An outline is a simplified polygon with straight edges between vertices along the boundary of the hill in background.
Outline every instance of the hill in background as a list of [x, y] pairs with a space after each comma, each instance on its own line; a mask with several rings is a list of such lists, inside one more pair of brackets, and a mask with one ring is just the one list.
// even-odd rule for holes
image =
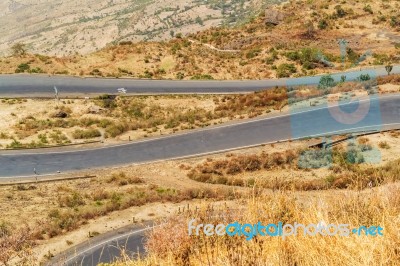
[[[98, 51], [82, 55], [76, 54], [60, 57], [37, 55], [29, 46], [27, 55], [0, 58], [0, 73], [36, 73], [65, 74], [81, 76], [94, 76], [169, 79], [256, 79], [307, 76], [323, 73], [339, 72], [346, 69], [400, 63], [400, 17], [398, 1], [366, 2], [351, 0], [339, 5], [333, 1], [313, 0], [315, 1], [290, 1], [283, 4], [269, 7], [251, 18], [248, 22], [232, 27], [212, 27], [195, 33], [185, 34], [175, 34], [173, 39], [166, 41], [133, 42], [128, 40], [114, 40], [115, 45], [110, 45]], [[339, 43], [340, 38], [346, 40], [347, 46], [342, 53]], [[68, 41], [66, 45], [77, 45], [72, 41]], [[345, 57], [341, 58], [344, 51]]]
[[9, 47], [16, 42], [23, 42], [29, 45], [31, 52], [50, 55], [71, 55], [77, 53], [84, 54], [95, 51], [104, 47], [108, 44], [123, 41], [158, 40], [164, 40], [172, 37], [179, 32], [184, 34], [194, 32], [214, 26], [240, 23], [260, 11], [262, 6], [270, 1], [254, 0], [247, 1], [241, 0], [145, 0], [89, 0], [85, 1], [71, 0], [5, 0], [0, 2], [0, 54], [7, 54]]

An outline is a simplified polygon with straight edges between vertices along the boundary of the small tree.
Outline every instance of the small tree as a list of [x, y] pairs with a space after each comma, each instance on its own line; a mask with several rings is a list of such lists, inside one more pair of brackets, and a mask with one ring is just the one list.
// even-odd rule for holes
[[12, 53], [15, 56], [22, 56], [26, 54], [26, 44], [22, 43], [23, 42], [20, 42], [16, 43], [11, 47]]
[[369, 74], [361, 74], [357, 79], [360, 81], [367, 81], [371, 80], [371, 78]]
[[389, 76], [390, 74], [393, 69], [393, 65], [389, 65], [391, 64], [385, 66], [386, 71], [388, 74]]
[[334, 80], [332, 76], [329, 74], [327, 75], [322, 76], [319, 82], [318, 88], [322, 89], [331, 88], [329, 87], [334, 87], [336, 85]]

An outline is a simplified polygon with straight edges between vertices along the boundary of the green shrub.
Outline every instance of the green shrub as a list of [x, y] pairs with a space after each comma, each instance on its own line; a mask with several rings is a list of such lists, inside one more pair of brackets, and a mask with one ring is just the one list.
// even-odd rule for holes
[[211, 75], [207, 74], [197, 74], [191, 77], [193, 78], [190, 79], [195, 80], [212, 80], [214, 79]]
[[253, 49], [246, 53], [246, 58], [249, 59], [253, 58], [260, 54], [261, 50], [260, 48], [255, 48], [257, 49]]
[[328, 23], [326, 19], [323, 19], [319, 21], [318, 24], [318, 28], [322, 30], [327, 28], [328, 27]]
[[30, 69], [30, 65], [27, 63], [20, 63], [22, 64], [18, 65], [17, 70], [16, 68], [15, 73], [24, 73], [25, 71], [29, 71]]
[[322, 89], [331, 88], [329, 87], [334, 87], [336, 85], [334, 80], [332, 76], [329, 74], [321, 77], [319, 83], [318, 88]]
[[276, 71], [277, 73], [277, 77], [280, 78], [290, 77], [291, 75], [292, 74], [297, 72], [296, 68], [294, 64], [289, 64], [285, 63], [278, 66]]
[[176, 75], [176, 79], [181, 80], [184, 78], [184, 74], [182, 72], [178, 72]]
[[285, 55], [288, 59], [292, 61], [296, 61], [300, 59], [300, 53], [297, 51], [290, 51], [285, 54]]
[[369, 5], [365, 5], [363, 9], [364, 11], [369, 13], [372, 14], [374, 13], [371, 6], [368, 4]]
[[123, 133], [129, 130], [129, 128], [127, 124], [125, 123], [119, 123], [115, 124], [112, 124], [106, 127], [106, 131], [107, 137], [115, 137], [122, 134]]
[[340, 5], [336, 5], [338, 6], [335, 6], [336, 14], [337, 17], [342, 18], [345, 16], [346, 16], [347, 13], [346, 12]]
[[367, 81], [371, 79], [370, 75], [368, 74], [361, 74], [357, 79], [360, 81]]

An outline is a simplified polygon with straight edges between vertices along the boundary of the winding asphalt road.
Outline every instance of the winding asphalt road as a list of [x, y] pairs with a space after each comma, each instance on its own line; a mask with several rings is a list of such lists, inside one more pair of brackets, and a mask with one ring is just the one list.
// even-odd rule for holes
[[146, 252], [144, 248], [145, 239], [145, 235], [148, 230], [152, 228], [154, 222], [150, 221], [141, 224], [129, 225], [114, 231], [109, 232], [95, 237], [77, 245], [51, 259], [51, 261], [47, 263], [47, 266], [54, 266], [58, 265], [69, 266], [94, 266], [100, 263], [110, 263], [121, 257], [121, 250], [124, 250], [125, 254], [132, 258], [139, 255], [143, 256]]
[[[51, 174], [95, 168], [99, 168], [129, 164], [136, 164], [148, 162], [201, 155], [285, 140], [303, 138], [340, 133], [358, 132], [385, 129], [389, 127], [398, 127], [400, 123], [400, 95], [375, 96], [359, 101], [344, 103], [339, 106], [323, 106], [301, 110], [295, 110], [288, 114], [276, 117], [257, 119], [234, 124], [208, 128], [194, 131], [120, 145], [81, 150], [63, 151], [45, 151], [41, 150], [5, 152], [0, 152], [0, 177], [17, 177], [32, 176], [34, 167], [39, 175]], [[355, 121], [352, 114], [357, 114], [359, 109], [363, 112]], [[342, 119], [350, 117], [350, 122]]]
[[[292, 85], [318, 84], [321, 76], [303, 77], [299, 78], [244, 81], [219, 81], [215, 80], [205, 81], [200, 81], [146, 80], [124, 79], [86, 78], [62, 76], [33, 75], [19, 74], [14, 74], [12, 75], [0, 75], [0, 97], [54, 97], [54, 85], [59, 89], [60, 97], [85, 96], [93, 96], [103, 94], [117, 94], [117, 88], [125, 88], [128, 94], [157, 94], [180, 93], [240, 93], [256, 91], [277, 86]], [[358, 70], [333, 74], [332, 76], [338, 81], [343, 74], [349, 80], [355, 80], [362, 73]], [[369, 73], [371, 77], [387, 75], [386, 71], [384, 67], [378, 67], [375, 69], [366, 69], [361, 72]], [[400, 74], [400, 66], [393, 66], [392, 74]]]
[[[293, 139], [337, 132], [341, 133], [348, 132], [370, 130], [378, 130], [383, 127], [399, 123], [399, 100], [397, 96], [391, 96], [380, 99], [374, 96], [368, 101], [363, 101], [359, 105], [369, 108], [365, 118], [357, 122], [343, 123], [332, 117], [332, 107], [324, 106], [300, 112], [273, 118], [258, 119], [237, 124], [214, 127], [182, 134], [176, 134], [161, 138], [135, 142], [123, 145], [76, 151], [34, 151], [0, 152], [0, 177], [22, 177], [34, 175], [34, 168], [39, 175], [54, 174], [58, 172], [65, 172], [135, 163], [139, 163], [192, 156], [251, 146], [288, 139]], [[72, 77], [54, 77], [19, 75], [0, 75], [0, 96], [12, 94], [34, 96], [38, 94], [52, 94], [54, 85], [58, 86], [59, 91], [63, 94], [86, 93], [92, 94], [115, 93], [117, 87], [125, 87], [129, 93], [212, 93], [223, 92], [230, 93], [257, 90], [278, 85], [296, 86], [306, 84], [318, 84], [320, 76], [287, 79], [255, 81], [176, 81], [154, 80], [102, 79], [91, 78], [87, 79]], [[387, 74], [383, 67], [375, 69], [338, 73], [332, 76], [338, 81], [342, 75], [346, 75], [347, 80], [354, 80], [362, 73], [368, 73], [372, 78]], [[359, 107], [358, 102], [346, 103], [341, 107], [343, 112], [352, 113]], [[392, 73], [400, 73], [400, 66], [395, 66]], [[344, 116], [339, 110], [336, 116]]]
[[[338, 107], [327, 104], [300, 110], [293, 110], [289, 113], [281, 116], [251, 120], [229, 125], [218, 126], [195, 131], [121, 145], [83, 150], [60, 151], [0, 152], [0, 177], [17, 177], [32, 176], [34, 167], [39, 175], [103, 167], [187, 157], [259, 145], [265, 143], [316, 136], [321, 136], [396, 128], [400, 128], [400, 95], [374, 96], [355, 102], [341, 103]], [[0, 97], [15, 96], [52, 96], [53, 86], [57, 86], [63, 95], [82, 94], [86, 95], [107, 93], [112, 94], [120, 87], [124, 87], [130, 93], [229, 93], [253, 91], [281, 85], [318, 84], [320, 77], [311, 77], [282, 80], [250, 81], [149, 81], [127, 80], [87, 79], [64, 77], [53, 77], [14, 75], [0, 76]], [[64, 254], [68, 265], [95, 265], [99, 262], [110, 262], [119, 252], [115, 247], [125, 246], [132, 252], [142, 248], [144, 227], [138, 226], [118, 236], [114, 232], [100, 237], [92, 243], [84, 243], [78, 246], [74, 254]], [[366, 71], [373, 76], [380, 76], [386, 74], [383, 68]], [[348, 81], [360, 76], [359, 71], [345, 73]], [[400, 73], [400, 69], [397, 65], [392, 73]], [[332, 75], [338, 80], [343, 73]]]

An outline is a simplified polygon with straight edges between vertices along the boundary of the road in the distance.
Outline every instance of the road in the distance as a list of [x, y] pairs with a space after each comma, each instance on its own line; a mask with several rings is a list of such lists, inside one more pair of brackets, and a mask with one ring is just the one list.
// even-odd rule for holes
[[53, 258], [50, 262], [47, 263], [48, 266], [80, 266], [97, 265], [100, 263], [110, 263], [121, 257], [122, 250], [124, 250], [125, 254], [132, 258], [140, 254], [140, 256], [145, 255], [144, 242], [145, 244], [145, 235], [148, 230], [152, 228], [154, 222], [150, 221], [141, 224], [133, 225], [129, 225], [114, 231], [111, 231], [88, 240], [75, 246]]
[[[15, 74], [11, 75], [0, 75], [0, 97], [54, 97], [54, 85], [59, 89], [60, 97], [87, 96], [91, 96], [103, 94], [117, 94], [117, 88], [125, 88], [128, 94], [157, 94], [180, 93], [239, 93], [256, 91], [277, 86], [291, 85], [318, 84], [320, 76], [283, 79], [253, 80], [241, 81], [226, 81], [210, 80], [204, 81], [148, 80], [126, 79], [87, 78], [60, 76], [36, 75]], [[349, 71], [332, 75], [338, 82], [341, 76], [345, 75], [348, 80], [355, 80], [362, 73], [370, 73], [371, 77], [387, 75], [384, 67], [378, 67], [375, 69], [367, 69], [362, 71]], [[393, 66], [392, 74], [400, 73], [400, 66]]]
[[352, 113], [360, 107], [368, 106], [369, 110], [365, 118], [355, 124], [347, 124], [338, 122], [332, 115], [333, 108], [322, 107], [288, 115], [243, 122], [178, 134], [169, 135], [164, 137], [121, 145], [75, 151], [66, 151], [52, 152], [40, 150], [36, 151], [17, 151], [9, 153], [0, 152], [0, 177], [17, 177], [34, 175], [34, 167], [39, 175], [50, 174], [96, 168], [101, 168], [136, 163], [140, 163], [178, 158], [222, 151], [232, 149], [257, 145], [276, 141], [336, 133], [355, 132], [370, 130], [380, 130], [389, 126], [399, 127], [400, 123], [400, 95], [390, 95], [381, 97], [375, 96], [368, 101], [352, 102], [344, 105], [340, 108], [343, 112]]

